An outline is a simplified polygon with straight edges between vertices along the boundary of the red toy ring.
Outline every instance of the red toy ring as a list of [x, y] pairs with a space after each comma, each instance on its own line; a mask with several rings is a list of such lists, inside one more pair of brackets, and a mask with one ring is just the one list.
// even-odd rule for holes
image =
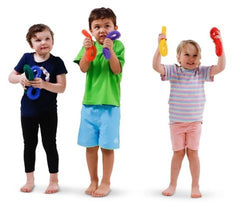
[[215, 27], [213, 27], [210, 32], [210, 35], [213, 40], [213, 41], [215, 44], [216, 50], [215, 48], [216, 54], [217, 56], [221, 56], [222, 54], [223, 49], [222, 47], [222, 43], [220, 39], [215, 36], [218, 36], [220, 33], [219, 29], [218, 29]]
[[[91, 47], [86, 50], [86, 58], [88, 62], [90, 62], [94, 60], [96, 56], [97, 52], [96, 48], [93, 44]], [[92, 41], [93, 41], [91, 36], [86, 30], [82, 30], [82, 34], [86, 37], [90, 38], [91, 40]]]

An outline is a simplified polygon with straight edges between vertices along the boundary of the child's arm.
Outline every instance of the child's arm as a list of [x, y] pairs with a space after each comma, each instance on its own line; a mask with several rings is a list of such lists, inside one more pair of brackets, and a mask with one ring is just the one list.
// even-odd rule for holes
[[25, 88], [25, 86], [33, 86], [34, 88], [38, 88], [47, 90], [54, 93], [63, 93], [66, 87], [66, 78], [65, 74], [57, 75], [56, 78], [57, 83], [52, 83], [45, 81], [40, 78], [36, 78], [32, 81], [29, 81], [24, 74], [22, 74], [14, 70], [10, 73], [8, 80], [9, 78], [9, 82], [14, 83], [14, 84], [19, 83]]
[[15, 83], [20, 83], [23, 87], [28, 86], [30, 86], [30, 82], [29, 81], [26, 77], [25, 75], [20, 73], [15, 70], [13, 70], [9, 75], [8, 79], [10, 83], [17, 84]]
[[[218, 57], [218, 61], [217, 65], [214, 65], [211, 69], [211, 76], [213, 76], [221, 72], [225, 69], [226, 61], [224, 50], [222, 51], [222, 55]], [[221, 36], [222, 35], [218, 35], [221, 40], [222, 42]]]
[[[88, 60], [87, 62], [86, 55], [86, 51], [85, 52], [84, 56], [81, 59], [79, 63], [80, 69], [83, 73], [89, 72], [88, 71], [88, 70], [90, 66], [90, 62]], [[83, 45], [86, 50], [87, 50], [89, 48], [93, 45], [93, 43], [90, 38], [86, 37], [84, 40]]]
[[225, 69], [226, 60], [224, 51], [223, 49], [222, 55], [218, 57], [218, 61], [217, 65], [214, 65], [211, 69], [211, 76], [213, 76], [221, 72]]
[[121, 73], [122, 69], [121, 65], [113, 49], [113, 41], [111, 39], [107, 38], [104, 41], [103, 47], [106, 48], [108, 48], [110, 52], [111, 56], [109, 61], [110, 67], [111, 69], [114, 74], [117, 74]]
[[[163, 64], [161, 64], [161, 56], [159, 51], [159, 47], [157, 47], [157, 49], [154, 55], [153, 60], [153, 69], [159, 73], [163, 75], [165, 75], [165, 69]], [[159, 33], [158, 40], [158, 46], [161, 39], [166, 39], [165, 35], [161, 33], [160, 35]]]
[[34, 88], [38, 88], [47, 90], [54, 93], [63, 93], [65, 91], [66, 85], [66, 76], [65, 74], [61, 74], [56, 76], [56, 83], [53, 83], [45, 81], [40, 78], [36, 78], [32, 81], [30, 81], [30, 86], [31, 84]]

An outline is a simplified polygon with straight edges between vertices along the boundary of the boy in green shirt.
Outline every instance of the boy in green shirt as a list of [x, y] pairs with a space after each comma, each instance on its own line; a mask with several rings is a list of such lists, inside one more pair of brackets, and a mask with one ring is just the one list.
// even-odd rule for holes
[[[116, 22], [116, 17], [112, 10], [108, 8], [98, 8], [91, 11], [89, 18], [89, 29], [96, 41], [94, 42], [88, 37], [84, 39], [83, 47], [74, 61], [79, 65], [82, 72], [87, 73], [85, 91], [81, 115], [81, 121], [78, 138], [78, 144], [82, 146], [86, 147], [86, 155], [89, 172], [91, 180], [90, 186], [86, 189], [85, 193], [97, 197], [102, 197], [107, 195], [110, 191], [110, 181], [114, 160], [114, 149], [119, 148], [119, 135], [120, 113], [120, 85], [122, 74], [122, 68], [124, 64], [124, 45], [118, 40], [113, 41], [105, 36], [110, 32], [118, 29]], [[98, 175], [97, 171], [98, 159], [98, 150], [101, 147], [103, 160], [103, 176], [100, 185], [98, 183]], [[94, 45], [97, 50], [96, 58], [91, 62], [88, 61], [86, 57], [86, 50]], [[110, 52], [111, 56], [109, 60], [106, 60], [102, 52], [103, 48], [108, 48]]]

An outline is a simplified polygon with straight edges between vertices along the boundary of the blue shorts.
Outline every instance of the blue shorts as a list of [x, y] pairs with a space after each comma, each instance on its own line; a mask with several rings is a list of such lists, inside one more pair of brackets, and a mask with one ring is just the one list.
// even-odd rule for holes
[[119, 148], [119, 137], [120, 115], [120, 107], [113, 106], [109, 105], [83, 105], [81, 113], [81, 122], [78, 137], [78, 144], [85, 147], [92, 147], [99, 146], [105, 149], [115, 149]]

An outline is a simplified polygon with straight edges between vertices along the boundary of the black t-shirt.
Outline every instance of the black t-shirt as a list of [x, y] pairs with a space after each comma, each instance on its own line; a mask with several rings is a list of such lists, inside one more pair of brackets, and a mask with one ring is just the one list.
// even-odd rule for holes
[[[43, 114], [51, 112], [56, 112], [57, 110], [57, 93], [53, 93], [44, 89], [41, 89], [41, 93], [39, 98], [35, 100], [30, 100], [27, 96], [25, 92], [24, 94], [21, 101], [21, 115], [31, 117], [36, 116], [40, 116]], [[39, 63], [34, 61], [34, 53], [25, 53], [20, 60], [14, 70], [20, 73], [24, 73], [23, 68], [25, 64], [29, 65], [31, 67], [35, 65], [42, 67], [50, 74], [49, 82], [54, 83], [56, 83], [56, 77], [57, 75], [66, 74], [67, 72], [66, 68], [63, 61], [62, 61], [60, 57], [56, 57], [52, 55], [51, 54], [49, 59], [43, 62]], [[46, 76], [43, 73], [41, 77], [44, 81]]]

